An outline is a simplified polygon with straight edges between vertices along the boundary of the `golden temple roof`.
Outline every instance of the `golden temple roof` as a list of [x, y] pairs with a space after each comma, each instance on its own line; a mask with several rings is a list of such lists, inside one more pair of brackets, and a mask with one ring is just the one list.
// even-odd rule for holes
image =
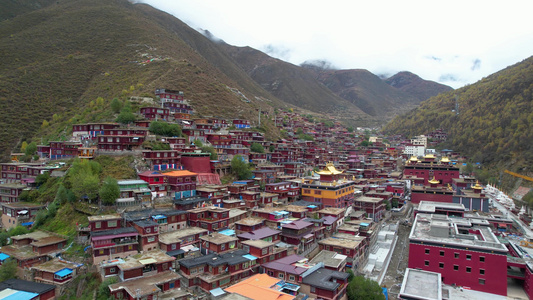
[[342, 173], [344, 171], [338, 171], [335, 167], [332, 162], [328, 162], [330, 163], [327, 163], [325, 169], [324, 169], [321, 171], [317, 172], [317, 174], [322, 175], [337, 175]]
[[483, 189], [483, 188], [479, 183], [479, 181], [476, 181], [476, 184], [471, 188], [476, 189]]
[[415, 156], [413, 156], [408, 160], [413, 161], [418, 161], [418, 158]]
[[431, 159], [437, 158], [432, 154], [428, 154], [424, 156], [425, 160], [427, 158], [433, 158]]
[[435, 179], [437, 178], [433, 177], [434, 178], [428, 181], [430, 184], [438, 184], [441, 182]]
[[448, 157], [446, 156], [445, 156], [441, 158], [441, 162], [445, 163], [449, 163], [450, 161]]

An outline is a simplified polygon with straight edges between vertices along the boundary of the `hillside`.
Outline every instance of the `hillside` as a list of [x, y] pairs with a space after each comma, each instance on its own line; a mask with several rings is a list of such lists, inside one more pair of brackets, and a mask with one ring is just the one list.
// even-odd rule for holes
[[[530, 172], [533, 161], [533, 129], [531, 125], [533, 121], [533, 56], [523, 61], [489, 76], [476, 83], [457, 90], [438, 95], [424, 102], [416, 109], [401, 117], [398, 117], [386, 126], [385, 131], [389, 133], [404, 134], [408, 136], [423, 134], [438, 128], [442, 128], [449, 134], [450, 138], [444, 146], [459, 151], [471, 157], [474, 162], [482, 162], [500, 168], [509, 168], [509, 170], [520, 170], [522, 175]], [[455, 96], [458, 100], [459, 110], [457, 116], [455, 110]]]
[[352, 103], [368, 114], [379, 118], [385, 121], [392, 119], [394, 116], [414, 108], [420, 101], [416, 98], [402, 91], [390, 86], [377, 76], [366, 70], [359, 69], [347, 70], [322, 70], [314, 69], [317, 80], [327, 87], [334, 93], [340, 97]]
[[309, 70], [271, 57], [255, 49], [248, 47], [236, 47], [221, 43], [229, 54], [249, 75], [253, 79], [269, 92], [287, 103], [316, 112], [334, 114], [338, 116], [350, 117], [357, 116], [363, 119], [368, 119], [369, 116], [358, 107], [333, 93], [316, 79], [314, 74]]
[[391, 86], [400, 90], [416, 98], [420, 101], [428, 100], [429, 98], [454, 89], [450, 87], [431, 81], [422, 79], [417, 75], [407, 71], [403, 71], [396, 74], [386, 79], [385, 78], [385, 82]]
[[[214, 57], [225, 55], [215, 48], [209, 48], [213, 43], [172, 16], [145, 5], [134, 5], [125, 0], [67, 0], [35, 10], [30, 9], [23, 5], [26, 1], [8, 7], [12, 12], [4, 11], [5, 15], [17, 15], [10, 19], [0, 22], [0, 53], [2, 60], [0, 67], [0, 109], [4, 114], [0, 121], [0, 153], [3, 159], [20, 141], [31, 138], [44, 121], [52, 122], [52, 115], [57, 114], [57, 122], [74, 119], [76, 114], [99, 96], [108, 101], [115, 97], [144, 96], [152, 97], [156, 87], [163, 87], [182, 90], [200, 115], [209, 115], [255, 119], [258, 107], [282, 106], [283, 103], [265, 91], [235, 65], [232, 76], [228, 76], [199, 53], [198, 48], [203, 48], [202, 52], [212, 52]], [[237, 90], [243, 93], [249, 100], [243, 99]], [[224, 62], [231, 64], [231, 60], [226, 58]], [[226, 67], [225, 72], [230, 73]]]

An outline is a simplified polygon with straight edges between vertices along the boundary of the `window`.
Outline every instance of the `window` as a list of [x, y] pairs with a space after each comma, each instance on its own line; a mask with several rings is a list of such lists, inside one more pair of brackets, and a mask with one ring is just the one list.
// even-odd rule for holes
[[220, 248], [221, 250], [225, 250], [225, 244], [222, 244]]
[[466, 267], [466, 271], [467, 273], [471, 273], [471, 267]]
[[209, 242], [206, 242], [205, 245], [206, 248], [209, 248]]
[[484, 275], [485, 274], [485, 270], [484, 269], [480, 269], [480, 271], [479, 269], [480, 275]]
[[176, 244], [172, 244], [171, 246], [171, 250], [176, 250]]
[[95, 224], [95, 228], [101, 228], [101, 222], [96, 222]]
[[293, 275], [289, 275], [289, 280], [294, 281], [295, 281], [295, 276]]
[[440, 252], [440, 256], [444, 256], [445, 251], [441, 250]]
[[310, 290], [313, 294], [314, 293], [316, 292], [315, 288], [316, 287], [312, 286], [311, 285]]
[[485, 279], [479, 279], [479, 284], [481, 285], [485, 285]]
[[485, 257], [484, 256], [480, 256], [479, 259], [480, 262], [485, 262]]
[[426, 260], [424, 263], [425, 263], [425, 266], [429, 266], [429, 261]]
[[115, 273], [116, 271], [117, 270], [113, 267], [114, 268], [110, 268], [109, 271], [111, 273]]
[[266, 255], [268, 252], [268, 248], [263, 248], [262, 251], [262, 255]]
[[150, 233], [151, 231], [151, 229], [150, 228], [146, 228], [146, 233]]
[[280, 279], [284, 279], [284, 274], [283, 273], [279, 273], [278, 276]]
[[113, 221], [108, 221], [107, 224], [108, 227], [116, 227], [117, 225], [117, 221], [115, 220]]
[[152, 236], [147, 238], [147, 242], [150, 243], [155, 241], [155, 236]]
[[454, 270], [457, 271], [459, 270], [459, 266], [458, 265], [454, 265]]
[[443, 269], [444, 267], [444, 263], [440, 262], [442, 263], [439, 263], [439, 268]]
[[169, 289], [173, 289], [175, 287], [175, 283], [174, 282], [170, 282], [169, 285]]
[[466, 257], [467, 260], [471, 260], [472, 256], [469, 254], [467, 254]]
[[425, 248], [427, 249], [425, 249], [425, 254], [430, 254], [430, 249]]
[[454, 253], [454, 258], [458, 259], [459, 257], [459, 253]]

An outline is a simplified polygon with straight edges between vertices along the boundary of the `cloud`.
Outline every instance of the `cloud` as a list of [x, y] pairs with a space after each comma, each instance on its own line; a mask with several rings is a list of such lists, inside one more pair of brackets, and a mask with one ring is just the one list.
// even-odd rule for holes
[[456, 88], [476, 81], [532, 55], [533, 51], [533, 27], [530, 23], [530, 13], [533, 9], [533, 0], [517, 0], [505, 3], [493, 0], [450, 0], [446, 3], [435, 1], [413, 0], [408, 3], [395, 0], [369, 1], [357, 0], [339, 0], [326, 4], [322, 1], [308, 0], [281, 1], [209, 0], [196, 1], [184, 0], [141, 0], [146, 3], [172, 14], [193, 28], [205, 28], [218, 38], [236, 46], [249, 46], [263, 51], [272, 56], [297, 65], [309, 60], [325, 60], [342, 69], [367, 69], [375, 74], [393, 74], [403, 70], [411, 71], [423, 78], [449, 84]]
[[474, 71], [480, 69], [481, 65], [481, 60], [479, 59], [475, 59], [471, 67], [471, 70]]

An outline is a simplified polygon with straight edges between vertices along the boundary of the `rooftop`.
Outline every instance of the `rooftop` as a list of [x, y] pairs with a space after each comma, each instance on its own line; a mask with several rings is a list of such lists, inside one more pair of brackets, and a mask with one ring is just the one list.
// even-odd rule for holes
[[237, 237], [241, 239], [254, 240], [258, 240], [281, 233], [280, 231], [272, 229], [268, 227], [262, 227], [262, 228], [249, 232], [239, 234]]
[[292, 274], [299, 275], [303, 273], [308, 270], [312, 266], [309, 264], [307, 264], [307, 260], [305, 257], [294, 254], [277, 260], [262, 264], [263, 267], [266, 268], [286, 272]]
[[172, 231], [161, 233], [159, 235], [159, 242], [164, 243], [162, 244], [180, 243], [183, 241], [179, 238], [182, 237], [181, 230], [175, 230], [177, 231]]
[[108, 230], [99, 231], [95, 232], [91, 232], [91, 237], [95, 237], [111, 235], [117, 235], [133, 233], [138, 234], [137, 230], [135, 228], [131, 227], [126, 227], [124, 228], [119, 228]]
[[471, 248], [475, 248], [496, 251], [500, 254], [506, 255], [508, 251], [506, 247], [501, 243], [493, 233], [487, 220], [483, 219], [465, 218], [455, 217], [451, 218], [444, 215], [435, 215], [420, 213], [417, 215], [409, 237], [412, 242], [414, 240], [419, 241], [436, 242], [440, 244], [447, 244]]
[[250, 226], [256, 225], [264, 223], [265, 220], [261, 218], [251, 217], [247, 217], [249, 218], [246, 218], [236, 221], [235, 224]]
[[251, 257], [246, 251], [239, 249], [234, 251], [226, 253], [220, 254], [213, 253], [197, 257], [183, 259], [179, 261], [179, 264], [184, 266], [188, 268], [194, 267], [202, 265], [218, 266], [226, 264], [230, 265], [234, 265], [240, 263], [257, 259]]
[[10, 203], [1, 203], [1, 205], [9, 208], [18, 209], [22, 209], [41, 208], [47, 206], [43, 204], [32, 203], [26, 202], [12, 202]]
[[384, 200], [380, 198], [368, 197], [366, 196], [362, 196], [357, 198], [356, 197], [355, 202], [375, 203], [378, 203]]
[[442, 300], [442, 289], [441, 274], [433, 272], [407, 268], [404, 276], [399, 295], [413, 299], [432, 300]]
[[43, 294], [51, 290], [55, 289], [55, 286], [53, 285], [29, 281], [17, 279], [8, 279], [0, 283], [0, 291], [6, 289], [10, 289], [40, 294], [38, 295]]
[[77, 267], [77, 265], [76, 264], [67, 262], [56, 258], [56, 259], [51, 260], [37, 265], [32, 267], [32, 269], [34, 269], [54, 273], [63, 269], [68, 268], [73, 269]]
[[88, 219], [89, 222], [99, 221], [110, 220], [120, 219], [122, 218], [118, 213], [116, 214], [103, 215], [93, 216], [89, 216]]
[[261, 240], [248, 240], [246, 241], [242, 241], [241, 244], [246, 245], [252, 246], [253, 247], [260, 248], [260, 249], [275, 245], [275, 243]]
[[225, 289], [227, 292], [239, 294], [246, 297], [257, 300], [291, 300], [295, 297], [272, 288], [281, 280], [276, 278], [268, 276], [267, 274], [257, 274]]
[[233, 237], [218, 233], [219, 232], [215, 232], [210, 234], [201, 236], [200, 239], [215, 244], [220, 244], [238, 241], [239, 239], [235, 237]]
[[188, 227], [190, 228], [186, 228], [180, 229], [176, 231], [175, 232], [173, 236], [178, 239], [182, 239], [189, 236], [199, 234], [203, 234], [208, 232], [208, 230], [197, 227]]
[[144, 297], [158, 292], [162, 290], [158, 286], [168, 282], [179, 280], [182, 277], [176, 273], [172, 271], [165, 271], [167, 272], [158, 273], [152, 276], [147, 277], [143, 277], [114, 284], [110, 285], [109, 287], [112, 292], [117, 290], [124, 289], [131, 295], [139, 296], [139, 298]]
[[449, 210], [466, 211], [466, 210], [463, 204], [459, 203], [446, 203], [442, 202], [424, 201], [420, 201], [419, 205], [418, 206], [418, 210], [419, 212], [430, 213], [434, 213], [436, 209], [445, 209]]
[[337, 234], [332, 237], [330, 237], [322, 240], [317, 243], [321, 244], [334, 246], [338, 246], [344, 248], [352, 249], [356, 249], [361, 243], [365, 238], [363, 237], [352, 236], [355, 238], [351, 239], [339, 238]]
[[157, 249], [158, 250], [153, 250], [124, 258], [124, 262], [118, 265], [121, 270], [126, 270], [140, 268], [146, 265], [174, 261], [175, 258], [166, 254], [166, 253], [161, 250]]
[[331, 207], [327, 207], [318, 211], [318, 213], [330, 214], [334, 214], [337, 215], [345, 212], [345, 208], [337, 208]]
[[349, 275], [348, 273], [335, 271], [322, 267], [303, 278], [302, 283], [312, 286], [332, 291], [336, 290], [340, 285], [340, 284], [331, 280], [335, 279], [347, 279]]
[[302, 220], [298, 220], [287, 224], [283, 224], [282, 227], [282, 228], [286, 228], [293, 229], [297, 230], [313, 226], [313, 224], [309, 222]]
[[347, 256], [345, 255], [339, 254], [336, 252], [327, 250], [323, 250], [317, 254], [310, 262], [310, 264], [318, 264], [319, 262], [323, 262], [326, 267], [330, 267], [337, 268], [341, 265], [347, 260]]

